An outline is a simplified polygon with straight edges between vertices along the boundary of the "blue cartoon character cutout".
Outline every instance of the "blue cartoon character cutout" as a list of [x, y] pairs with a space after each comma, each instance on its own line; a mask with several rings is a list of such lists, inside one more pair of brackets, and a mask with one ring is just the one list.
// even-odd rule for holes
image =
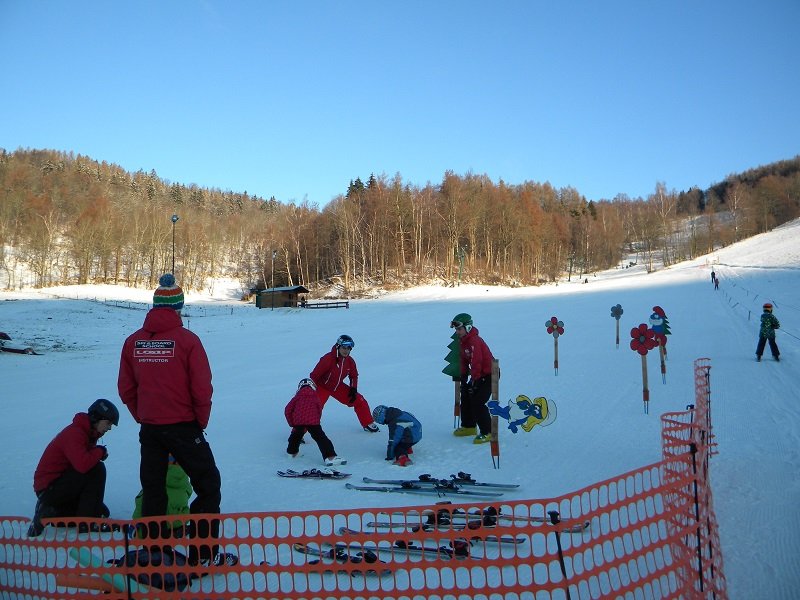
[[513, 433], [517, 433], [520, 427], [528, 433], [537, 425], [546, 426], [552, 423], [556, 417], [555, 404], [543, 397], [538, 397], [531, 400], [527, 395], [518, 395], [515, 399], [509, 400], [507, 406], [501, 406], [498, 402], [493, 400], [487, 403], [491, 415], [508, 420], [508, 428]]

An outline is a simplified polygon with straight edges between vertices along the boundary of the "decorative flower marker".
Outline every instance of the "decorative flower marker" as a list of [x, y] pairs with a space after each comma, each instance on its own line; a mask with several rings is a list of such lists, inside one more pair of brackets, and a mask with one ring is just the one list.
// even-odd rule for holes
[[548, 333], [553, 335], [554, 341], [554, 365], [555, 375], [558, 375], [558, 337], [564, 333], [564, 323], [558, 320], [554, 315], [550, 320], [546, 321], [545, 324]]
[[619, 348], [619, 324], [620, 318], [624, 311], [620, 304], [611, 307], [611, 315], [616, 321], [616, 347]]
[[667, 340], [666, 336], [671, 334], [669, 326], [669, 322], [663, 309], [659, 306], [653, 306], [653, 312], [649, 319], [650, 324], [652, 329], [655, 333], [655, 338], [658, 342], [659, 346], [659, 352], [662, 377], [662, 383], [666, 384], [666, 366], [665, 362], [667, 350], [666, 351]]
[[649, 413], [649, 395], [646, 356], [648, 351], [658, 346], [658, 342], [655, 338], [655, 332], [649, 328], [643, 323], [631, 329], [631, 335], [632, 339], [630, 343], [631, 349], [641, 354], [642, 364], [643, 394], [644, 411], [646, 415]]

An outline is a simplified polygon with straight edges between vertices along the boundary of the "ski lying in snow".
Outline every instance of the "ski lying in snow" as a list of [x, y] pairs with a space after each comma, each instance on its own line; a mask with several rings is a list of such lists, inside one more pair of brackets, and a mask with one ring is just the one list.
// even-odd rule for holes
[[[465, 512], [460, 509], [451, 510], [446, 509], [417, 511], [401, 512], [394, 512], [391, 516], [426, 518], [425, 522], [421, 524], [425, 527], [434, 527], [439, 528], [443, 527], [464, 526], [470, 529], [477, 529], [481, 527], [490, 527], [496, 524], [501, 520], [505, 521], [546, 524], [551, 524], [549, 517], [536, 516], [514, 515], [498, 513], [494, 506], [478, 511]], [[580, 533], [588, 529], [591, 524], [588, 520], [571, 525], [566, 521], [562, 520], [559, 524], [564, 526], [560, 530], [565, 533]], [[415, 522], [409, 525], [420, 527]], [[402, 523], [397, 523], [397, 526], [402, 526]]]
[[315, 469], [305, 470], [301, 472], [295, 471], [290, 469], [285, 471], [277, 471], [277, 474], [282, 477], [291, 478], [322, 479], [343, 479], [351, 476], [351, 473], [345, 473], [328, 468], [320, 469], [313, 468]]
[[[362, 563], [371, 564], [379, 561], [376, 553], [365, 549], [355, 554], [351, 554], [344, 545], [324, 548], [318, 548], [300, 543], [294, 543], [292, 547], [297, 552], [310, 556], [317, 557], [317, 559], [309, 561], [307, 564], [331, 566], [336, 563], [341, 564], [360, 564]], [[367, 575], [368, 576], [391, 575], [391, 571], [386, 569], [379, 572], [370, 568], [362, 571], [361, 569], [351, 571], [343, 570], [339, 570], [338, 573], [350, 574], [354, 577]], [[329, 572], [334, 573], [333, 569], [325, 569], [325, 572]]]
[[451, 475], [451, 479], [436, 479], [427, 474], [422, 474], [417, 480], [387, 479], [374, 479], [367, 477], [362, 478], [364, 483], [394, 485], [419, 484], [423, 484], [446, 487], [454, 486], [458, 487], [463, 486], [492, 488], [508, 490], [518, 488], [519, 484], [491, 483], [478, 482], [472, 479], [459, 479]]
[[519, 484], [503, 483], [498, 483], [478, 482], [468, 473], [460, 471], [455, 476], [452, 473], [449, 480], [459, 485], [472, 485], [482, 487], [490, 487], [510, 489], [514, 489], [520, 487]]
[[[469, 557], [469, 543], [465, 540], [456, 540], [455, 547], [447, 546], [434, 546], [420, 545], [414, 542], [407, 542], [403, 540], [396, 540], [392, 546], [360, 545], [364, 551], [370, 551], [374, 553], [383, 552], [389, 552], [394, 554], [399, 552], [412, 555], [422, 555], [433, 556], [446, 559], [456, 558], [460, 559]], [[337, 532], [341, 535], [363, 535], [364, 532], [346, 527], [340, 527]], [[339, 543], [336, 547], [358, 547], [358, 543], [354, 542], [349, 544]]]
[[[370, 522], [366, 523], [366, 527], [370, 527], [388, 529], [402, 528], [413, 533], [422, 532], [428, 533], [435, 532], [446, 533], [450, 532], [461, 533], [467, 533], [471, 531], [480, 530], [483, 526], [479, 521], [474, 523], [476, 526], [467, 527], [458, 525], [454, 526], [438, 526], [430, 524], [420, 524], [396, 522]], [[480, 540], [497, 543], [519, 544], [525, 542], [527, 538], [508, 535], [499, 536], [492, 534], [484, 535], [474, 534], [470, 534], [470, 539], [474, 541]]]
[[455, 486], [443, 486], [439, 485], [433, 486], [414, 483], [409, 483], [401, 485], [385, 487], [381, 486], [360, 486], [347, 483], [346, 488], [361, 491], [374, 491], [388, 493], [396, 493], [431, 494], [439, 496], [454, 495], [462, 495], [476, 497], [497, 497], [502, 495], [502, 492], [495, 492], [472, 490], [463, 490]]

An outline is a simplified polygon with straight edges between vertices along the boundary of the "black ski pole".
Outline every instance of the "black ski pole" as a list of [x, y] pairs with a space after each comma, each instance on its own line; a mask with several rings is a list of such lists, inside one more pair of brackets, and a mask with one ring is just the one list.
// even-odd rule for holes
[[[565, 589], [567, 600], [571, 600], [571, 599], [567, 577], [566, 569], [559, 531], [557, 527], [555, 530], [558, 554], [561, 571], [564, 578]], [[551, 524], [556, 525], [560, 523], [559, 511], [548, 511], [548, 516], [549, 514]]]

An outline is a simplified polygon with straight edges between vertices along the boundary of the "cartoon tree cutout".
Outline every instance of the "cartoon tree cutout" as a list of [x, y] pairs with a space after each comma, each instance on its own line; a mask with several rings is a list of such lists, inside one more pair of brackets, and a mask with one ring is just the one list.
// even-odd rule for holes
[[554, 367], [555, 375], [558, 376], [558, 337], [564, 333], [564, 323], [554, 316], [544, 323], [547, 330], [547, 333], [552, 335], [554, 339]]
[[454, 407], [453, 411], [454, 417], [454, 428], [458, 427], [460, 423], [460, 416], [461, 412], [460, 401], [460, 342], [457, 334], [453, 332], [448, 348], [449, 351], [445, 359], [448, 365], [441, 371], [446, 375], [450, 376], [454, 382]]
[[622, 305], [618, 304], [611, 307], [611, 317], [615, 318], [616, 324], [616, 348], [619, 348], [619, 341], [620, 337], [619, 332], [619, 324], [620, 318], [624, 311], [623, 311]]
[[643, 323], [638, 326], [631, 329], [631, 337], [630, 348], [641, 355], [642, 363], [643, 396], [644, 410], [645, 414], [649, 414], [649, 394], [646, 356], [648, 351], [658, 346], [658, 342], [655, 338], [655, 332]]

